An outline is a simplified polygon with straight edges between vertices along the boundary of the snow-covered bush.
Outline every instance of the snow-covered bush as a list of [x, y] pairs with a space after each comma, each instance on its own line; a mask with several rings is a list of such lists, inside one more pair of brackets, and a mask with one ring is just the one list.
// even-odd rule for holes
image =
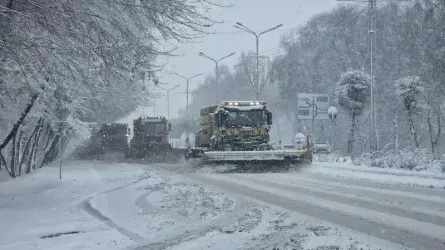
[[366, 106], [369, 101], [370, 81], [370, 76], [364, 72], [359, 70], [352, 70], [342, 74], [340, 79], [338, 83], [338, 87], [336, 93], [337, 100], [340, 105], [344, 108], [348, 110], [351, 114], [360, 115]]
[[373, 154], [368, 153], [363, 155], [360, 159], [360, 162], [366, 165], [371, 167], [386, 168], [392, 168], [421, 171], [419, 170], [434, 168], [435, 162], [431, 153], [424, 149], [412, 148], [408, 148], [398, 151], [397, 153], [389, 152], [377, 152]]
[[328, 154], [314, 154], [313, 159], [314, 162], [328, 162], [326, 163], [337, 162], [342, 163], [351, 162], [351, 158], [347, 156], [343, 156], [336, 152]]

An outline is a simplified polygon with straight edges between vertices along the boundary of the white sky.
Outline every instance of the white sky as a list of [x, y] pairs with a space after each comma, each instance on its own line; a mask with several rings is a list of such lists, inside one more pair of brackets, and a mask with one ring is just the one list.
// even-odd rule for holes
[[[221, 62], [232, 68], [237, 62], [242, 51], [253, 51], [255, 47], [255, 37], [251, 34], [240, 31], [233, 27], [235, 22], [239, 22], [255, 31], [262, 31], [273, 27], [279, 24], [283, 24], [282, 28], [263, 35], [260, 39], [260, 52], [267, 51], [262, 55], [267, 55], [272, 58], [283, 50], [278, 47], [280, 37], [291, 30], [305, 24], [313, 15], [330, 10], [340, 3], [335, 0], [228, 0], [234, 5], [229, 8], [217, 8], [212, 11], [212, 17], [224, 23], [215, 26], [215, 34], [200, 39], [197, 43], [180, 45], [178, 52], [179, 56], [166, 59], [167, 65], [164, 73], [160, 75], [160, 80], [170, 84], [162, 86], [169, 88], [178, 84], [182, 85], [170, 93], [170, 114], [172, 118], [176, 117], [178, 109], [185, 107], [185, 95], [178, 92], [185, 93], [185, 80], [168, 72], [175, 72], [187, 76], [192, 76], [198, 73], [214, 74], [214, 63], [197, 55], [201, 51], [214, 58], [220, 58], [235, 51], [237, 54]], [[166, 97], [162, 97], [156, 101], [156, 115], [162, 115], [167, 116], [167, 104]], [[142, 107], [121, 121], [131, 124], [133, 120], [142, 114]], [[192, 80], [190, 84], [191, 91], [200, 84], [204, 76]], [[144, 111], [147, 116], [154, 115], [154, 107], [145, 107]]]

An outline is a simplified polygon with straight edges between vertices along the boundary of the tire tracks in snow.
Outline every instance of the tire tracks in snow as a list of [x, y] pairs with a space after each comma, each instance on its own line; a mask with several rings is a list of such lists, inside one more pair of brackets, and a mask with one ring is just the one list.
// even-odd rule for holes
[[[93, 217], [100, 221], [104, 222], [107, 226], [116, 230], [121, 234], [127, 237], [138, 245], [138, 246], [133, 249], [162, 249], [170, 247], [205, 236], [209, 232], [216, 230], [223, 231], [223, 229], [236, 223], [248, 210], [248, 204], [245, 200], [238, 197], [234, 197], [235, 206], [227, 213], [223, 214], [216, 218], [194, 227], [189, 228], [183, 232], [177, 232], [176, 234], [157, 240], [148, 239], [132, 231], [121, 226], [115, 221], [106, 215], [98, 208], [94, 207], [92, 201], [96, 198], [124, 189], [137, 184], [147, 179], [148, 178], [142, 178], [130, 183], [101, 192], [93, 194], [79, 203], [78, 207]], [[142, 209], [151, 209], [156, 212], [157, 211], [161, 211], [147, 201], [146, 202], [146, 197], [150, 195], [153, 191], [148, 190], [135, 199], [134, 205]], [[165, 175], [170, 175], [172, 174], [166, 171]]]
[[94, 194], [80, 202], [79, 205], [80, 208], [85, 211], [91, 216], [103, 222], [108, 226], [116, 230], [123, 235], [136, 242], [143, 242], [144, 238], [139, 235], [138, 234], [120, 226], [114, 221], [110, 218], [105, 215], [98, 209], [93, 206], [91, 202], [93, 199], [99, 196], [108, 194], [109, 193], [123, 189], [136, 184], [146, 179], [147, 178], [142, 178], [127, 184], [111, 189], [98, 193]]
[[375, 210], [371, 207], [365, 208], [353, 204], [341, 203], [345, 200], [338, 199], [334, 201], [325, 197], [314, 196], [304, 190], [298, 190], [293, 187], [276, 180], [269, 183], [257, 178], [254, 174], [246, 175], [242, 178], [234, 174], [230, 175], [217, 174], [215, 175], [194, 175], [192, 178], [201, 182], [230, 192], [237, 193], [256, 200], [308, 215], [317, 218], [350, 228], [351, 229], [416, 249], [443, 249], [445, 246], [445, 227], [440, 226], [432, 223], [424, 222], [407, 217], [388, 214], [388, 211], [383, 212]]
[[[334, 185], [325, 183], [313, 182], [298, 180], [285, 176], [278, 178], [273, 177], [256, 176], [254, 180], [260, 180], [266, 183], [270, 186], [275, 186], [287, 190], [292, 190], [298, 193], [303, 193], [324, 199], [334, 201], [341, 201], [342, 203], [392, 214], [415, 219], [421, 221], [438, 224], [445, 227], [445, 200], [434, 196], [423, 196], [423, 200], [410, 196], [399, 196], [395, 194], [386, 194], [385, 191], [379, 189], [373, 190], [366, 190], [364, 191], [357, 187], [345, 187], [342, 185]], [[235, 176], [238, 178], [247, 178], [242, 176]]]
[[[150, 249], [163, 249], [179, 245], [184, 242], [191, 241], [204, 236], [208, 233], [212, 231], [223, 231], [223, 229], [236, 223], [243, 215], [247, 213], [248, 209], [248, 205], [246, 201], [238, 197], [234, 197], [235, 206], [229, 211], [233, 212], [223, 214], [219, 216], [215, 219], [210, 220], [204, 223], [197, 226], [192, 227], [184, 231], [155, 241], [147, 239], [140, 243], [139, 247], [134, 248], [135, 250]], [[137, 206], [143, 209], [150, 208], [154, 207], [145, 199], [153, 192], [148, 192], [138, 197], [135, 203]]]

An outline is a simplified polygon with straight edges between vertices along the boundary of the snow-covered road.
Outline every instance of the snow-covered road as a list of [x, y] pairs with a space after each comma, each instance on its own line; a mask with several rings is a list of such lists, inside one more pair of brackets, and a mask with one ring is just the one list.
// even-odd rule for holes
[[290, 173], [275, 173], [257, 174], [253, 173], [209, 174], [189, 174], [188, 177], [232, 193], [241, 194], [252, 199], [300, 213], [386, 240], [391, 241], [415, 249], [445, 249], [445, 190], [423, 188], [419, 187], [373, 182], [366, 180], [359, 181], [352, 179], [315, 174], [310, 171], [297, 171]]
[[79, 161], [66, 164], [63, 181], [57, 181], [57, 168], [45, 168], [33, 175], [0, 184], [0, 249], [185, 249], [364, 249], [445, 249], [445, 176], [440, 174], [411, 174], [394, 171], [317, 163], [310, 167], [287, 169], [238, 169], [228, 166], [196, 166], [192, 164], [135, 164]]

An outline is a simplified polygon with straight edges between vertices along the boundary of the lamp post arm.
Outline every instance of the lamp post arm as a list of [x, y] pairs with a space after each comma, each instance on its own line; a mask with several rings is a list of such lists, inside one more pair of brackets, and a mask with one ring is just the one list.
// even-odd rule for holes
[[201, 52], [198, 54], [198, 55], [202, 57], [212, 61], [216, 63], [218, 61], [216, 60], [213, 58], [212, 58], [209, 56]]
[[168, 91], [170, 91], [179, 87], [180, 85], [179, 84], [169, 89]]
[[187, 77], [184, 76], [180, 74], [176, 73], [173, 73], [176, 75], [186, 80], [187, 80]]
[[159, 88], [165, 91], [169, 91], [169, 90], [163, 87], [159, 86], [156, 86]]
[[[197, 74], [187, 79], [190, 80], [196, 77], [203, 75], [204, 74], [201, 73]], [[178, 86], [179, 86], [179, 85], [178, 84]]]
[[257, 36], [259, 36], [266, 33], [277, 29], [281, 27], [282, 26], [284, 25], [282, 24], [280, 24], [274, 27], [269, 29], [262, 32]]
[[231, 56], [235, 54], [237, 52], [232, 52], [232, 53], [226, 56], [221, 58], [218, 60], [216, 61], [218, 62]]
[[256, 33], [250, 30], [240, 26], [234, 25], [232, 26], [240, 30], [251, 34], [256, 35]]
[[256, 35], [256, 32], [255, 32], [241, 23], [239, 22], [237, 22], [235, 26], [238, 28], [250, 33]]

